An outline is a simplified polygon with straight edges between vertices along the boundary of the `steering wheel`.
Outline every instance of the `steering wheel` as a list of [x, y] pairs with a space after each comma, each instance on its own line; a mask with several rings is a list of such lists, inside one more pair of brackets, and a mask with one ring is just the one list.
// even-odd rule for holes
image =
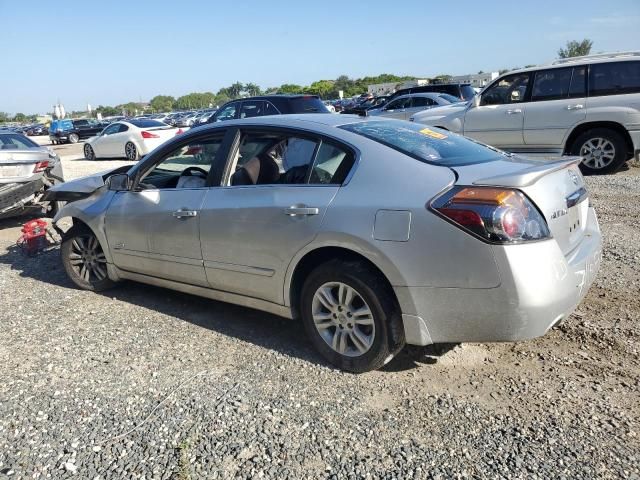
[[205, 170], [199, 167], [194, 166], [190, 166], [185, 169], [181, 172], [180, 176], [201, 176], [205, 179], [208, 175], [208, 172]]

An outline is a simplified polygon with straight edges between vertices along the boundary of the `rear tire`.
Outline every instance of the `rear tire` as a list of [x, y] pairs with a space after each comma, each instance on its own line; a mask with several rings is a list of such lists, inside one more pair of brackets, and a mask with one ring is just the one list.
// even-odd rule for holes
[[628, 150], [626, 142], [622, 135], [616, 131], [608, 128], [594, 128], [579, 135], [574, 142], [571, 149], [571, 154], [581, 156], [585, 159], [580, 164], [581, 171], [585, 174], [604, 174], [613, 173], [622, 167], [622, 166], [628, 159]]
[[74, 133], [71, 133], [68, 138], [70, 143], [73, 144], [74, 144], [78, 143], [79, 139], [79, 135]]
[[302, 288], [300, 309], [307, 334], [317, 350], [331, 363], [341, 369], [356, 373], [360, 373], [378, 369], [388, 362], [405, 344], [404, 333], [399, 307], [388, 284], [380, 274], [364, 262], [332, 260], [314, 269], [306, 280]]
[[131, 142], [127, 142], [125, 145], [125, 155], [128, 160], [134, 161], [138, 160], [138, 153], [135, 145]]
[[85, 143], [84, 148], [84, 153], [85, 159], [90, 160], [95, 160], [95, 153], [91, 145]]
[[99, 292], [112, 287], [116, 284], [108, 278], [106, 257], [102, 248], [94, 233], [87, 227], [83, 225], [76, 225], [67, 231], [63, 237], [61, 248], [61, 256], [63, 265], [68, 276], [79, 289]]

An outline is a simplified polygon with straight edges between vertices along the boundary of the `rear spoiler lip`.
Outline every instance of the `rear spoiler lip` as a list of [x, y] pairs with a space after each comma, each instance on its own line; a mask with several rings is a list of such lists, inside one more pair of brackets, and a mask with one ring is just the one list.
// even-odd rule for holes
[[583, 159], [582, 157], [572, 156], [562, 158], [562, 159], [524, 169], [516, 173], [493, 176], [477, 180], [472, 183], [475, 185], [489, 185], [509, 187], [526, 187], [531, 185], [541, 178], [553, 172], [567, 168], [574, 165], [578, 165]]

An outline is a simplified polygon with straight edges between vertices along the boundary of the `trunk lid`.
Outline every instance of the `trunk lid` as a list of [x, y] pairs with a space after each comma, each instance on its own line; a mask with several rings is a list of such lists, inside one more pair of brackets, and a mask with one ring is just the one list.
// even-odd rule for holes
[[35, 179], [42, 175], [42, 173], [34, 173], [36, 165], [40, 162], [50, 161], [49, 152], [44, 150], [30, 149], [2, 149], [0, 152], [0, 184], [13, 183], [18, 183]]
[[589, 204], [583, 177], [578, 167], [581, 157], [569, 157], [554, 161], [543, 161], [514, 157], [494, 162], [456, 167], [453, 168], [458, 175], [457, 185], [483, 185], [516, 188], [523, 192], [536, 205], [547, 222], [552, 235], [565, 255], [573, 251], [581, 242], [585, 234]]

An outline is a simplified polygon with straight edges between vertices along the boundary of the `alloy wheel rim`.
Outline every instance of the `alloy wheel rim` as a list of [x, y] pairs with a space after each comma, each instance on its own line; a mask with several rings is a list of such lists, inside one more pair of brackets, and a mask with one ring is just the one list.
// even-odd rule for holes
[[606, 167], [612, 163], [616, 155], [615, 147], [612, 142], [604, 138], [599, 137], [587, 140], [582, 146], [580, 150], [580, 155], [584, 158], [583, 163], [590, 168], [595, 169], [601, 169]]
[[83, 235], [72, 238], [71, 251], [69, 255], [69, 261], [73, 269], [78, 276], [87, 282], [91, 283], [103, 280], [107, 278], [107, 264], [105, 255], [100, 245], [95, 236], [91, 235]]
[[85, 157], [89, 159], [91, 159], [93, 156], [92, 148], [88, 145], [85, 145], [84, 149], [85, 151]]
[[341, 282], [328, 282], [319, 287], [314, 294], [312, 302], [312, 316], [315, 328], [327, 345], [339, 354], [351, 357], [358, 357], [369, 351], [373, 344], [375, 337], [375, 325], [373, 315], [365, 300], [353, 287]]
[[126, 146], [126, 153], [127, 157], [131, 160], [135, 160], [136, 154], [136, 150], [134, 145], [130, 143], [129, 142]]

